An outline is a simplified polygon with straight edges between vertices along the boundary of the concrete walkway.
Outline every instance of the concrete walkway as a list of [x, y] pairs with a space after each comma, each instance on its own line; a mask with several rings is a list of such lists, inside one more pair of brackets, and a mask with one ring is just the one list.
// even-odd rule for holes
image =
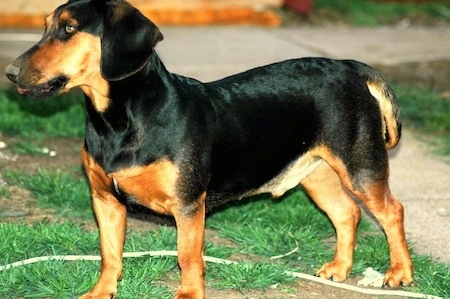
[[[205, 81], [213, 80], [257, 66], [290, 58], [309, 56], [326, 56], [334, 58], [352, 58], [371, 64], [387, 64], [394, 65], [399, 63], [441, 59], [450, 59], [450, 28], [401, 28], [385, 27], [381, 28], [321, 27], [269, 28], [257, 27], [165, 27], [161, 28], [165, 38], [156, 48], [169, 70]], [[393, 192], [405, 205], [406, 229], [409, 239], [414, 242], [414, 249], [421, 254], [430, 254], [434, 258], [450, 264], [450, 165], [431, 153], [427, 145], [406, 128], [401, 144], [391, 154], [391, 185]], [[4, 69], [9, 62], [24, 50], [28, 48], [38, 36], [2, 30], [0, 34], [0, 69]], [[5, 84], [5, 79], [1, 75], [0, 83]], [[34, 34], [40, 31], [28, 32]]]

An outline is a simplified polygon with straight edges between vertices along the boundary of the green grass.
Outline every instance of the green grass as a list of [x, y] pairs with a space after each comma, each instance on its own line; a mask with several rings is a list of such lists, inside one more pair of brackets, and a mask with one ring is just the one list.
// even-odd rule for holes
[[37, 146], [35, 140], [20, 140], [9, 146], [12, 146], [14, 153], [19, 154], [44, 155], [48, 155], [47, 149], [45, 149], [41, 146]]
[[[0, 292], [0, 298], [17, 298], [21, 297], [32, 298], [73, 298], [89, 290], [95, 282], [99, 269], [99, 262], [85, 261], [68, 262], [60, 261], [48, 261], [10, 269], [0, 272], [0, 281], [2, 285]], [[9, 249], [0, 253], [0, 265], [37, 256], [74, 254], [79, 255], [99, 255], [97, 234], [88, 233], [72, 222], [58, 223], [51, 223], [39, 222], [30, 226], [20, 223], [0, 223], [0, 231], [3, 237], [0, 241], [0, 247]], [[179, 279], [179, 272], [175, 257], [140, 257], [138, 258], [126, 258], [124, 262], [124, 278], [120, 283], [120, 290], [121, 298], [171, 298], [175, 290], [165, 286], [169, 280], [175, 285]], [[294, 279], [285, 274], [282, 267], [266, 263], [244, 263], [231, 266], [208, 264], [207, 284], [219, 288], [248, 289], [260, 289], [276, 284], [289, 282]], [[125, 248], [125, 252], [157, 250], [174, 250], [176, 237], [175, 228], [161, 227], [158, 231], [139, 233], [128, 233]], [[205, 254], [217, 257], [226, 258], [235, 250], [221, 246], [217, 246], [207, 243]]]
[[26, 138], [59, 137], [82, 137], [84, 134], [85, 114], [84, 109], [84, 100], [79, 92], [74, 92], [51, 99], [35, 99], [23, 95], [19, 95], [15, 90], [0, 90], [0, 132], [10, 136], [21, 136]]
[[[89, 261], [70, 262], [58, 261], [48, 261], [7, 270], [0, 272], [0, 281], [2, 285], [0, 292], [0, 298], [17, 298], [21, 297], [32, 298], [73, 298], [90, 289], [95, 281], [98, 274], [100, 263]], [[1, 248], [8, 248], [8, 257], [2, 252], [0, 259], [1, 264], [37, 256], [64, 254], [98, 255], [98, 235], [82, 230], [79, 226], [69, 222], [62, 223], [39, 223], [30, 226], [19, 223], [0, 223], [0, 230], [3, 237], [0, 241]], [[125, 278], [122, 282], [123, 292], [121, 298], [169, 298], [170, 291], [162, 285], [155, 287], [151, 286], [162, 279], [177, 279], [176, 258], [143, 258], [126, 259], [124, 265]], [[146, 251], [150, 249], [175, 249], [175, 230], [162, 227], [159, 231], [154, 233], [128, 234], [125, 251]], [[139, 291], [145, 293], [142, 297], [138, 296]], [[166, 296], [160, 296], [162, 289]]]
[[[328, 219], [309, 199], [300, 189], [291, 192], [282, 200], [274, 200], [269, 198], [253, 201], [247, 204], [238, 204], [210, 217], [207, 222], [208, 226], [219, 231], [219, 235], [232, 240], [243, 247], [242, 253], [261, 256], [265, 258], [284, 254], [298, 248], [298, 251], [283, 258], [281, 263], [300, 272], [313, 273], [324, 263], [332, 260], [334, 253], [334, 228]], [[355, 262], [352, 275], [360, 275], [368, 267], [373, 267], [378, 270], [387, 271], [389, 250], [383, 234], [374, 230], [369, 222], [363, 219], [359, 225], [359, 236], [355, 253]]]
[[450, 132], [450, 98], [439, 96], [437, 92], [410, 87], [402, 86], [395, 89], [399, 99], [402, 115], [406, 123], [407, 127], [424, 130], [425, 132], [438, 135], [449, 134]]
[[[0, 198], [4, 197], [5, 198], [9, 197], [10, 195], [10, 193], [7, 187], [5, 182], [4, 182], [2, 177], [0, 174]], [[1, 210], [0, 212], [1, 214]]]
[[233, 289], [241, 291], [252, 289], [266, 289], [271, 286], [279, 283], [283, 283], [287, 284], [295, 280], [293, 277], [287, 275], [285, 272], [288, 268], [279, 265], [275, 265], [269, 262], [242, 262], [239, 264], [233, 265], [214, 265], [208, 266], [207, 279], [209, 286], [221, 289]]
[[[206, 255], [231, 259], [237, 254], [244, 262], [238, 265], [224, 265], [208, 264], [207, 285], [214, 288], [229, 288], [241, 290], [254, 289], [263, 289], [280, 284], [288, 287], [294, 278], [284, 275], [284, 269], [312, 274], [324, 263], [332, 259], [334, 251], [334, 231], [328, 219], [315, 207], [301, 190], [294, 190], [282, 199], [275, 200], [263, 196], [242, 202], [237, 202], [208, 216], [207, 227], [216, 230], [220, 238], [232, 241], [228, 247], [206, 243]], [[56, 189], [57, 196], [45, 196], [40, 204], [47, 206], [54, 202], [55, 211], [61, 223], [40, 222], [30, 225], [19, 223], [0, 223], [0, 248], [9, 248], [0, 252], [0, 265], [37, 256], [62, 254], [98, 254], [98, 233], [89, 233], [81, 228], [80, 219], [94, 220], [89, 209], [75, 200], [62, 201], [61, 197], [80, 197], [85, 202], [89, 202], [86, 182], [68, 174], [62, 174], [56, 171], [41, 171], [34, 178], [18, 173], [10, 173], [5, 177], [10, 186], [16, 184], [24, 188], [28, 188], [38, 200], [52, 188]], [[46, 298], [70, 298], [89, 289], [95, 281], [99, 266], [99, 262], [67, 262], [53, 261], [16, 268], [0, 272], [0, 283], [8, 287], [0, 289], [0, 298]], [[170, 281], [172, 286], [178, 281], [179, 275], [175, 258], [142, 258], [125, 260], [125, 278], [120, 284], [121, 298], [169, 298], [175, 290], [165, 287]], [[359, 229], [352, 276], [360, 276], [364, 269], [370, 266], [382, 272], [387, 271], [389, 254], [384, 235], [364, 220], [359, 224]], [[416, 286], [412, 291], [450, 297], [450, 292], [446, 285], [450, 275], [449, 268], [424, 257], [413, 254]], [[125, 251], [172, 250], [176, 248], [175, 228], [162, 227], [156, 231], [132, 232], [127, 235]], [[296, 252], [282, 258], [271, 261], [270, 257], [287, 253], [296, 248]]]
[[388, 3], [384, 3], [373, 1], [349, 0], [344, 1], [326, 0], [314, 0], [314, 11], [319, 14], [325, 17], [329, 16], [332, 19], [339, 19], [351, 24], [367, 26], [373, 26], [381, 24], [392, 24], [406, 18], [413, 19], [418, 19], [429, 18], [435, 20], [441, 20], [446, 21], [450, 20], [450, 4], [446, 1], [437, 1], [419, 4], [413, 1], [402, 3], [397, 3], [393, 1]]
[[422, 292], [430, 294], [435, 294], [447, 299], [450, 298], [450, 267], [443, 264], [439, 264], [435, 263], [428, 257], [413, 254], [412, 258], [414, 263], [415, 271], [415, 283]]
[[[323, 247], [322, 240], [334, 234], [332, 226], [327, 217], [320, 212], [309, 200], [304, 193], [298, 192], [292, 192], [283, 200], [274, 200], [266, 197], [262, 199], [251, 201], [247, 204], [237, 203], [232, 207], [211, 216], [208, 220], [207, 225], [212, 228], [218, 230], [220, 236], [231, 239], [238, 244], [245, 244], [243, 253], [254, 254], [268, 258], [272, 256], [279, 255], [289, 252], [296, 248], [301, 248], [298, 254], [294, 254], [283, 260], [286, 261], [291, 260], [293, 266], [308, 270], [312, 266], [318, 267], [321, 260], [330, 260], [333, 254], [332, 250], [317, 250], [313, 249]], [[240, 224], [236, 228], [236, 223]], [[320, 232], [316, 229], [320, 227]]]
[[399, 100], [403, 122], [405, 127], [413, 129], [423, 134], [428, 139], [432, 138], [435, 146], [438, 152], [450, 158], [450, 98], [441, 96], [436, 91], [404, 86], [395, 86], [394, 88]]
[[[70, 174], [58, 171], [40, 170], [36, 173], [32, 174], [27, 173], [7, 172], [4, 175], [10, 184], [24, 188], [32, 192], [41, 208], [52, 208], [58, 210], [58, 217], [93, 218], [91, 206], [90, 196], [88, 184], [84, 178], [76, 177]], [[81, 174], [81, 168], [76, 174]]]

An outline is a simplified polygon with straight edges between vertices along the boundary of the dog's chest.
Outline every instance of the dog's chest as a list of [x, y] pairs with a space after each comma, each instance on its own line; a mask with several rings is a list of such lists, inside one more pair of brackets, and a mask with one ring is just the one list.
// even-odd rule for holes
[[138, 203], [157, 212], [165, 214], [172, 214], [178, 199], [176, 192], [176, 186], [179, 175], [178, 167], [170, 161], [164, 159], [150, 164], [146, 166], [132, 167], [107, 174], [112, 180], [113, 186], [117, 194], [123, 195], [128, 199]]
[[167, 140], [175, 140], [177, 136], [168, 137], [171, 131], [158, 130], [153, 127], [130, 122], [124, 129], [112, 129], [106, 126], [101, 126], [94, 123], [88, 124], [86, 138], [86, 145], [90, 153], [98, 164], [104, 169], [106, 173], [111, 173], [137, 166], [142, 166], [149, 165], [163, 158], [171, 155], [174, 147], [167, 146]]

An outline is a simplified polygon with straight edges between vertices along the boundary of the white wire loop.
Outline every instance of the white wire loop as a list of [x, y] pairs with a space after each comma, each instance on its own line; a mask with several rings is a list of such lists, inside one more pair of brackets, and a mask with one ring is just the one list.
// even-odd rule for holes
[[[311, 275], [289, 271], [285, 271], [286, 274], [294, 277], [303, 279], [334, 287], [371, 295], [392, 296], [402, 296], [412, 298], [439, 299], [444, 299], [441, 297], [419, 293], [415, 293], [401, 290], [394, 290], [363, 288], [356, 286], [335, 282]], [[53, 255], [51, 256], [46, 256], [31, 258], [8, 264], [4, 266], [0, 266], [0, 271], [8, 270], [8, 269], [45, 261], [100, 261], [102, 257], [91, 255]], [[166, 256], [170, 256], [177, 257], [177, 251], [165, 250], [160, 251], [130, 252], [122, 254], [124, 258], [133, 258], [145, 256], [161, 257]], [[233, 264], [238, 264], [237, 262], [225, 259], [207, 256], [204, 256], [204, 260], [208, 262], [228, 265]]]

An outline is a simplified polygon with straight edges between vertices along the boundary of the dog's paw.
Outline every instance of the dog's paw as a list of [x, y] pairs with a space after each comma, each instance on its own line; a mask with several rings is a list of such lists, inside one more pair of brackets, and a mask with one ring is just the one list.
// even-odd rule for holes
[[412, 270], [411, 267], [405, 267], [400, 265], [398, 266], [391, 266], [391, 268], [386, 272], [383, 284], [383, 287], [386, 287], [397, 288], [401, 286], [410, 286], [413, 282], [412, 274]]
[[117, 298], [117, 292], [102, 292], [100, 293], [91, 291], [79, 297], [78, 299], [113, 299]]
[[349, 274], [351, 269], [351, 264], [349, 265], [345, 263], [336, 261], [332, 261], [332, 262], [325, 264], [316, 272], [316, 276], [329, 280], [335, 281], [337, 282], [341, 282], [345, 281], [345, 280]]
[[194, 291], [195, 290], [186, 291], [182, 291], [181, 289], [175, 294], [174, 299], [205, 299], [205, 296], [204, 291], [201, 290], [201, 289]]

